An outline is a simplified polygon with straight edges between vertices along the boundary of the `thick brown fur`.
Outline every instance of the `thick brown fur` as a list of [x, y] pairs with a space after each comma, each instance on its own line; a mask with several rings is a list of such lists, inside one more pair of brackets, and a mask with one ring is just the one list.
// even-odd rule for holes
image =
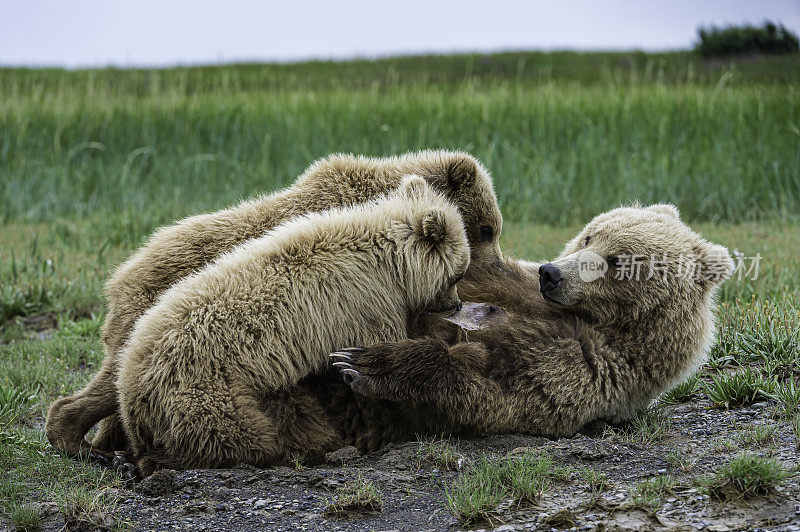
[[[561, 266], [564, 278], [559, 288], [547, 291], [547, 302], [540, 291], [540, 278], [530, 263], [510, 263], [507, 270], [474, 268], [458, 288], [463, 300], [500, 304], [508, 311], [508, 322], [469, 333], [469, 341], [449, 346], [437, 339], [423, 338], [373, 346], [351, 356], [350, 367], [361, 375], [350, 384], [357, 394], [437, 413], [438, 422], [457, 431], [465, 430], [485, 433], [520, 431], [555, 437], [572, 435], [584, 425], [597, 420], [625, 421], [650, 404], [657, 396], [697, 369], [706, 357], [715, 336], [714, 295], [718, 285], [732, 273], [733, 263], [725, 248], [707, 242], [681, 222], [675, 207], [659, 205], [648, 208], [620, 208], [597, 217], [569, 244], [553, 264]], [[636, 254], [643, 265], [639, 279], [617, 276], [619, 264], [600, 279], [585, 283], [578, 277], [576, 256], [588, 250], [604, 259]], [[685, 275], [680, 269], [691, 259], [695, 266], [694, 276]], [[647, 277], [656, 260], [660, 261], [658, 274]]]
[[269, 399], [300, 380], [329, 366], [328, 354], [339, 345], [401, 340], [407, 337], [409, 317], [426, 309], [451, 312], [461, 307], [454, 284], [465, 275], [471, 255], [461, 216], [457, 208], [418, 176], [405, 178], [397, 191], [380, 200], [299, 217], [256, 239], [248, 241], [167, 290], [139, 320], [122, 350], [117, 384], [121, 414], [131, 447], [144, 475], [158, 467], [221, 467], [241, 463], [265, 466], [299, 453], [317, 454], [338, 443], [338, 431], [322, 422], [304, 423], [303, 418], [283, 427], [289, 435], [298, 432], [318, 435], [318, 446], [298, 448], [279, 430], [285, 411], [313, 411], [315, 405], [296, 396], [285, 402]]
[[98, 421], [103, 420], [91, 445], [96, 449], [109, 451], [127, 448], [124, 433], [117, 412], [115, 381], [117, 376], [118, 356], [137, 319], [155, 303], [157, 297], [175, 283], [241, 243], [257, 236], [298, 215], [364, 202], [396, 188], [404, 174], [418, 174], [460, 208], [470, 245], [473, 264], [490, 264], [499, 261], [499, 238], [502, 222], [490, 176], [484, 167], [470, 155], [458, 152], [438, 151], [422, 151], [397, 157], [372, 158], [342, 154], [333, 155], [316, 161], [287, 189], [250, 200], [218, 212], [191, 217], [159, 230], [134, 255], [118, 268], [106, 286], [108, 309], [102, 332], [106, 355], [100, 370], [80, 393], [54, 401], [48, 413], [45, 432], [52, 445], [70, 455], [76, 455], [89, 447], [83, 437]]
[[[470, 268], [465, 279], [458, 283], [459, 296], [466, 301], [488, 302], [505, 307], [509, 321], [469, 333], [469, 340], [451, 344], [432, 336], [370, 346], [359, 352], [349, 351], [351, 368], [360, 374], [347, 386], [336, 368], [306, 378], [275, 397], [287, 405], [276, 417], [276, 430], [285, 431], [287, 449], [314, 449], [317, 455], [344, 443], [358, 446], [363, 452], [373, 451], [390, 442], [414, 439], [416, 435], [449, 433], [464, 436], [493, 433], [524, 432], [555, 437], [570, 435], [598, 419], [619, 422], [629, 419], [677, 381], [699, 368], [715, 335], [714, 295], [718, 286], [731, 272], [733, 264], [725, 248], [707, 242], [680, 222], [676, 210], [661, 205], [645, 209], [624, 207], [599, 216], [570, 242], [555, 263], [564, 266], [566, 280], [561, 291], [550, 295], [563, 298], [568, 305], [545, 301], [540, 290], [540, 279], [534, 263], [505, 259], [506, 268]], [[568, 271], [574, 254], [586, 249], [602, 257], [632, 253], [668, 255], [667, 276], [648, 279], [615, 279], [611, 270], [600, 280], [579, 284]], [[702, 267], [697, 278], [687, 279], [678, 271], [677, 258], [690, 253]]]

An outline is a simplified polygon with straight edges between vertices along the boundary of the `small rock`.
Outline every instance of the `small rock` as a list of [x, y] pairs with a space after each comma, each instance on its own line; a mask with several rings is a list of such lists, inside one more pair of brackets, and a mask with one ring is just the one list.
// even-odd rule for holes
[[254, 508], [256, 509], [260, 509], [264, 508], [268, 505], [268, 501], [264, 499], [257, 499], [253, 504]]
[[337, 489], [341, 483], [337, 480], [333, 479], [325, 479], [315, 484], [314, 488], [315, 487], [319, 487], [331, 489]]
[[544, 523], [556, 528], [569, 528], [575, 525], [577, 521], [577, 518], [574, 513], [567, 509], [562, 509], [544, 519]]
[[505, 458], [512, 458], [529, 454], [536, 453], [540, 452], [540, 450], [534, 447], [515, 447], [509, 452], [505, 456]]
[[335, 451], [325, 454], [326, 463], [339, 464], [362, 457], [360, 452], [355, 446], [346, 446]]
[[172, 493], [174, 489], [174, 481], [176, 473], [175, 470], [163, 469], [155, 472], [151, 475], [143, 480], [138, 486], [139, 491], [146, 496], [157, 497], [168, 495]]

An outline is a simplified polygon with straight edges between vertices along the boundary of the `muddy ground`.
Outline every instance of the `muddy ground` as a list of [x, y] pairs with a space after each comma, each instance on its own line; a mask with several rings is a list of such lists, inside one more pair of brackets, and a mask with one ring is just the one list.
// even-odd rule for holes
[[[333, 454], [325, 466], [260, 469], [240, 467], [229, 470], [163, 471], [136, 485], [120, 489], [115, 516], [136, 530], [308, 530], [312, 531], [357, 530], [576, 530], [800, 530], [800, 481], [796, 472], [771, 494], [747, 500], [714, 501], [694, 480], [714, 472], [742, 450], [778, 459], [789, 468], [795, 468], [800, 454], [790, 426], [771, 417], [771, 404], [760, 403], [740, 409], [722, 410], [701, 399], [695, 402], [663, 408], [669, 424], [665, 437], [653, 443], [642, 443], [620, 433], [607, 430], [591, 437], [580, 434], [570, 439], [551, 440], [515, 434], [449, 442], [462, 454], [461, 471], [482, 454], [500, 458], [527, 448], [551, 454], [568, 468], [567, 478], [556, 482], [533, 504], [519, 505], [510, 500], [501, 504], [493, 523], [464, 526], [448, 511], [443, 487], [459, 474], [420, 456], [419, 442], [395, 445], [362, 457], [352, 447]], [[375, 483], [382, 497], [382, 511], [341, 516], [328, 516], [325, 511], [335, 489], [360, 476]], [[676, 477], [678, 484], [654, 511], [636, 503], [630, 489], [640, 481], [664, 474]], [[761, 424], [778, 425], [773, 441], [755, 446], [740, 441], [742, 432]], [[594, 501], [582, 471], [591, 468], [607, 474], [607, 486]], [[64, 518], [55, 512], [43, 522], [45, 530], [64, 529]]]

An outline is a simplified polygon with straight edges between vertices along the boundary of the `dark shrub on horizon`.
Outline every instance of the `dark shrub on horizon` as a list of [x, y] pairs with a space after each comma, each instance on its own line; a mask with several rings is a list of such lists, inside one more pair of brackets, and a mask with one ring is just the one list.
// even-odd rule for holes
[[800, 42], [797, 35], [781, 25], [777, 25], [771, 22], [765, 22], [762, 27], [749, 26], [730, 26], [723, 28], [712, 27], [706, 28], [702, 27], [698, 29], [699, 42], [695, 46], [695, 50], [705, 57], [713, 57], [752, 53], [773, 54], [800, 53]]

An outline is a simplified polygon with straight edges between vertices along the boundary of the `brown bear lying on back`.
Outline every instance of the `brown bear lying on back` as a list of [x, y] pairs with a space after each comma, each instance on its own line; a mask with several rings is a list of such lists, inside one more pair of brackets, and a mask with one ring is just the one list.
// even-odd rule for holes
[[[370, 431], [375, 441], [359, 442], [372, 449], [388, 434], [392, 438], [399, 424], [409, 424], [410, 431], [438, 433], [445, 427], [455, 432], [497, 433], [519, 431], [554, 437], [569, 436], [595, 420], [625, 421], [648, 406], [657, 396], [699, 369], [716, 336], [714, 295], [720, 283], [733, 272], [733, 262], [725, 248], [708, 242], [681, 222], [677, 209], [666, 204], [645, 208], [619, 208], [594, 218], [566, 247], [558, 259], [535, 270], [527, 263], [509, 263], [510, 269], [473, 269], [458, 286], [463, 301], [490, 302], [505, 307], [509, 321], [469, 334], [469, 341], [450, 346], [433, 338], [414, 339], [336, 353], [357, 396], [393, 401], [400, 412], [413, 408], [414, 413], [396, 423], [397, 415], [375, 421], [376, 427], [358, 427], [349, 438]], [[333, 415], [348, 408], [341, 403], [328, 411]]]

